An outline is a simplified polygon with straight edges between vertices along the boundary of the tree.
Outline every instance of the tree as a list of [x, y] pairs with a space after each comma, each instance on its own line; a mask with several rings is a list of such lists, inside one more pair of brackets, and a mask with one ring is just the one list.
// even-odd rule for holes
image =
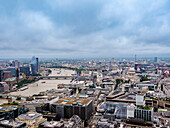
[[49, 74], [53, 71], [49, 69], [48, 72]]
[[142, 76], [140, 80], [140, 82], [145, 81], [149, 81], [151, 79], [146, 78], [148, 77]]

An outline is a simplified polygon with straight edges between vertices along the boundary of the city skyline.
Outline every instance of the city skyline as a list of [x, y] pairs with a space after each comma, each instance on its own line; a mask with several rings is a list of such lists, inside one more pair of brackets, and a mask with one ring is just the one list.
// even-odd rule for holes
[[156, 0], [148, 1], [143, 1], [131, 0], [125, 1], [121, 0], [111, 1], [106, 1], [102, 0], [98, 1], [82, 0], [83, 1], [70, 0], [56, 1], [52, 0], [22, 1], [21, 0], [13, 1], [5, 0], [7, 1], [1, 1], [0, 10], [0, 19], [1, 17], [0, 26], [0, 58], [14, 58], [18, 57], [25, 58], [29, 58], [33, 56], [37, 56], [43, 58], [89, 58], [118, 57], [132, 57], [136, 54], [140, 57], [170, 57], [170, 43], [169, 39], [170, 29], [170, 22], [169, 18], [170, 12], [168, 5], [170, 5], [169, 1]]

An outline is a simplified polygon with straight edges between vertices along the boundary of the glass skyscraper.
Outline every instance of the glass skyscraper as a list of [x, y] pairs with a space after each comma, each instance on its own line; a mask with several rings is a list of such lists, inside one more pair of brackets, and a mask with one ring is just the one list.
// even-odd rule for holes
[[33, 75], [37, 74], [39, 70], [39, 67], [38, 58], [37, 58], [34, 56], [33, 55], [31, 62], [31, 71]]

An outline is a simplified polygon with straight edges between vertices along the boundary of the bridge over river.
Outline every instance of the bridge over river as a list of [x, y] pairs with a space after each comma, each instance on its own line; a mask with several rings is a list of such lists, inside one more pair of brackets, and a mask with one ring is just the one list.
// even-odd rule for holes
[[41, 79], [65, 79], [72, 80], [76, 78], [76, 76], [39, 76], [36, 78]]

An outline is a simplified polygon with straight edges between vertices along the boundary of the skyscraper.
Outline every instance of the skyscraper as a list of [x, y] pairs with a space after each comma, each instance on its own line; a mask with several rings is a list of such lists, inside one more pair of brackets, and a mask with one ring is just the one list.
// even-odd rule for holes
[[36, 58], [36, 71], [39, 72], [39, 65], [38, 58]]
[[19, 68], [17, 68], [16, 71], [16, 78], [18, 84], [19, 81]]
[[158, 57], [155, 57], [154, 60], [154, 62], [158, 62]]
[[4, 81], [3, 80], [3, 70], [0, 70], [0, 82]]
[[25, 74], [27, 76], [31, 75], [30, 74], [30, 67], [20, 67], [20, 72]]
[[38, 58], [35, 58], [33, 55], [31, 62], [31, 71], [33, 75], [37, 74], [39, 69]]

